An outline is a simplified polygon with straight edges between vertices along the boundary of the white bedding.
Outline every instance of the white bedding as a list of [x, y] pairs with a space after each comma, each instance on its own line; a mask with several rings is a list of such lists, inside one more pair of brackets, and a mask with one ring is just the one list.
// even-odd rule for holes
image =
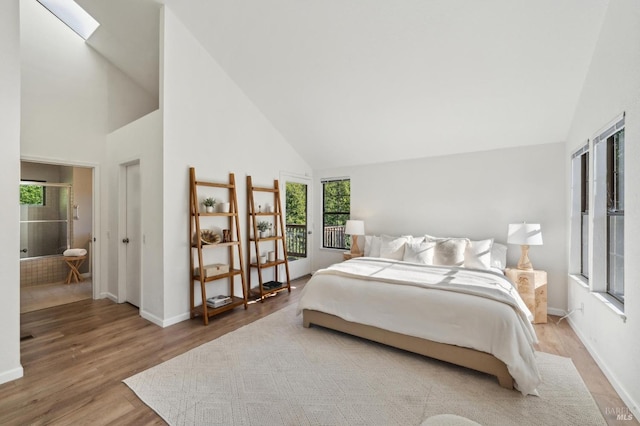
[[403, 334], [470, 348], [491, 353], [506, 364], [518, 390], [525, 394], [537, 394], [536, 389], [541, 380], [535, 360], [533, 344], [537, 342], [535, 332], [530, 322], [531, 314], [515, 289], [505, 277], [493, 272], [452, 267], [430, 266], [378, 258], [356, 258], [316, 272], [304, 289], [298, 305], [298, 314], [304, 309], [316, 310], [337, 316], [348, 321], [369, 325]]

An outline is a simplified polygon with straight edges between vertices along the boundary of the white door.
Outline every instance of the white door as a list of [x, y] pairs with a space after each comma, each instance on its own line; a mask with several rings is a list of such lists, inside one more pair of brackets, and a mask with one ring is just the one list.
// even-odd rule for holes
[[125, 223], [126, 229], [122, 241], [124, 252], [125, 265], [126, 301], [137, 307], [140, 307], [141, 299], [141, 209], [140, 194], [141, 190], [140, 177], [140, 168], [139, 164], [126, 165], [126, 205], [125, 210], [126, 218]]
[[290, 273], [292, 279], [311, 274], [311, 253], [312, 227], [310, 202], [311, 198], [311, 179], [305, 176], [290, 175], [282, 173], [281, 178], [281, 194], [285, 194], [282, 200], [285, 221], [285, 231]]

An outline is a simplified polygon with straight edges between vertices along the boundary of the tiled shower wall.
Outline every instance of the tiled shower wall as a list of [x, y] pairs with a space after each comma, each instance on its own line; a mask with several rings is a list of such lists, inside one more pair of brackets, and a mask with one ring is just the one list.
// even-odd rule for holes
[[43, 257], [26, 259], [20, 261], [20, 275], [21, 279], [20, 286], [24, 287], [64, 282], [66, 279], [69, 269], [62, 256], [47, 256]]

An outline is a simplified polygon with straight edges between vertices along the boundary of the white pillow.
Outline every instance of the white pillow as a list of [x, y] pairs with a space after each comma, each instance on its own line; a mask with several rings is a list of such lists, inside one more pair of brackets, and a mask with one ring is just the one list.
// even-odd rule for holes
[[429, 265], [433, 265], [433, 261], [435, 252], [436, 242], [418, 241], [410, 241], [405, 244], [405, 249], [403, 259], [404, 261]]
[[364, 257], [380, 257], [381, 238], [377, 236], [366, 235], [365, 238]]
[[487, 240], [470, 241], [466, 248], [465, 253], [464, 267], [479, 269], [489, 269], [491, 266], [491, 249], [493, 245], [493, 239], [485, 239]]
[[503, 244], [494, 242], [491, 249], [491, 258], [490, 262], [491, 267], [497, 268], [503, 271], [506, 267], [507, 259], [507, 251], [508, 247]]
[[436, 240], [436, 245], [434, 257], [434, 265], [449, 266], [463, 266], [465, 258], [464, 254], [467, 246], [469, 244], [469, 240], [465, 238], [445, 238]]
[[405, 245], [409, 240], [407, 237], [394, 237], [383, 235], [381, 238], [380, 257], [383, 258], [395, 260], [403, 260], [404, 255]]

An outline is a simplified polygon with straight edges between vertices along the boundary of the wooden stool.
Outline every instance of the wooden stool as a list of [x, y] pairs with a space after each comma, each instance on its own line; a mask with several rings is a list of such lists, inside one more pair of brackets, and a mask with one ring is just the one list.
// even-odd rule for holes
[[86, 258], [86, 255], [82, 256], [64, 256], [65, 261], [69, 267], [69, 271], [66, 282], [66, 283], [70, 285], [72, 277], [74, 278], [76, 283], [83, 281], [83, 279], [79, 271], [80, 266], [83, 264]]

